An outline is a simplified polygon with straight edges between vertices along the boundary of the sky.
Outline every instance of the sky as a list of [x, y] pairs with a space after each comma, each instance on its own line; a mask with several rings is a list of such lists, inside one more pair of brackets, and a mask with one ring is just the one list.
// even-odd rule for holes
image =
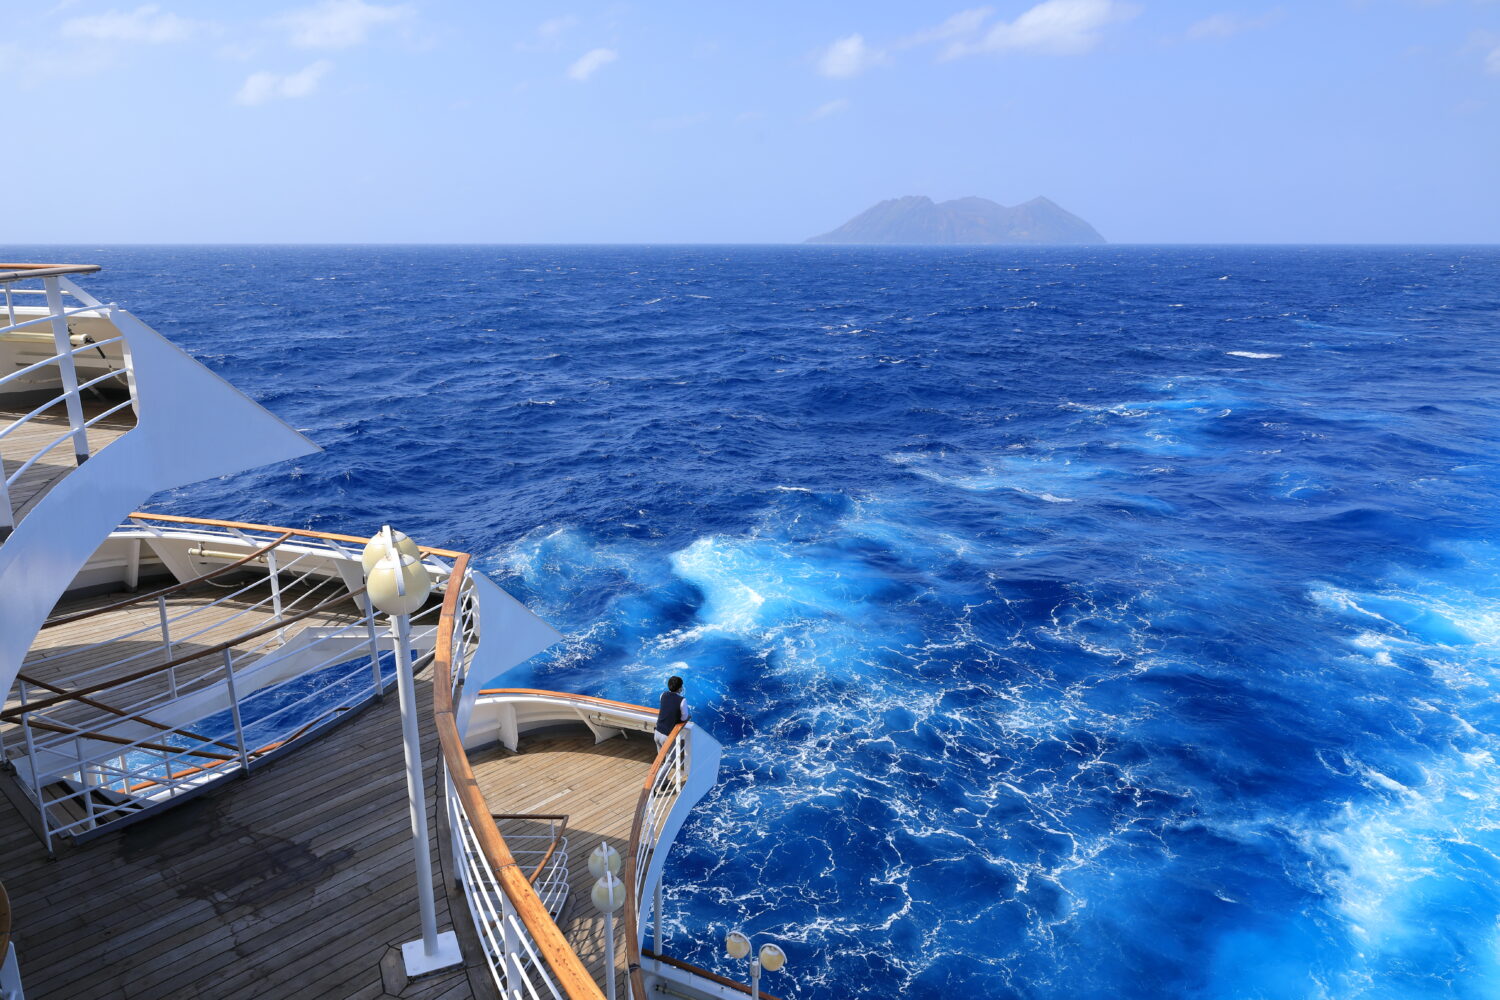
[[790, 243], [828, 230], [884, 198], [981, 196], [1010, 205], [1044, 194], [1121, 243], [1500, 243], [1500, 0], [996, 0], [987, 6], [878, 2], [669, 2], [540, 4], [430, 0], [63, 2], [0, 0], [0, 85], [7, 94], [12, 151], [0, 168], [6, 199], [0, 243]]

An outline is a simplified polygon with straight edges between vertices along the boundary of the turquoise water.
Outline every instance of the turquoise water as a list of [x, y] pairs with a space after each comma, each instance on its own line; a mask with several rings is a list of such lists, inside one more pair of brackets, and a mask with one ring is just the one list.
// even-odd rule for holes
[[387, 519], [425, 542], [476, 551], [484, 568], [568, 636], [506, 680], [653, 703], [666, 673], [683, 673], [697, 718], [726, 744], [722, 781], [685, 829], [668, 868], [669, 953], [729, 973], [716, 942], [732, 926], [782, 941], [791, 963], [764, 986], [789, 998], [1476, 998], [1500, 995], [1500, 726], [1496, 388], [1500, 365], [1500, 252], [1493, 248], [1120, 248], [453, 247], [17, 248], [12, 257], [84, 258], [107, 267], [89, 286], [122, 302], [327, 448], [321, 456], [163, 495], [154, 508], [367, 534]]

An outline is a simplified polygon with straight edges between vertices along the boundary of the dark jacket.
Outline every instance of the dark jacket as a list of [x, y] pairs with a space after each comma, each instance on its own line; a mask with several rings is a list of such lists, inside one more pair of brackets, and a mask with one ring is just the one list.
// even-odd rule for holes
[[656, 731], [665, 735], [669, 735], [675, 727], [683, 721], [682, 708], [684, 697], [679, 693], [667, 691], [661, 695], [659, 712], [655, 727]]

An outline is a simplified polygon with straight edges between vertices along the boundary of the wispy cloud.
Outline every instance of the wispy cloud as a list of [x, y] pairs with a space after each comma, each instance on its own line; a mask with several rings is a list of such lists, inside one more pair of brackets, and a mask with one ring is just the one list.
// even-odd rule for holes
[[1215, 14], [1193, 23], [1186, 31], [1186, 37], [1190, 40], [1206, 40], [1227, 38], [1244, 32], [1266, 27], [1282, 17], [1283, 13], [1282, 8], [1277, 8], [1257, 17], [1250, 17], [1229, 13]]
[[184, 18], [165, 10], [155, 4], [147, 4], [128, 12], [112, 10], [102, 13], [71, 18], [63, 22], [60, 31], [64, 37], [119, 42], [161, 44], [188, 40], [207, 25]]
[[364, 43], [372, 30], [382, 25], [404, 20], [412, 15], [414, 9], [405, 4], [384, 6], [368, 3], [363, 0], [325, 0], [313, 6], [275, 18], [275, 24], [290, 31], [290, 40], [293, 45], [308, 48], [347, 48]]
[[1485, 61], [1485, 69], [1488, 74], [1496, 75], [1500, 75], [1500, 46], [1495, 46], [1487, 55]]
[[596, 48], [586, 53], [572, 64], [566, 74], [572, 79], [578, 82], [586, 82], [602, 68], [618, 58], [618, 53], [614, 50], [606, 48]]
[[816, 121], [843, 112], [849, 108], [850, 103], [847, 99], [839, 98], [825, 103], [812, 111], [807, 117], [807, 122]]
[[254, 106], [278, 99], [290, 99], [307, 97], [317, 90], [322, 80], [334, 67], [330, 60], [319, 60], [294, 73], [280, 74], [264, 71], [250, 74], [236, 95], [235, 101], [241, 105]]
[[965, 10], [953, 15], [937, 26], [923, 30], [899, 40], [894, 47], [907, 48], [957, 39], [974, 35], [982, 25], [994, 12], [993, 8], [987, 6]]
[[944, 55], [949, 58], [973, 54], [1026, 50], [1055, 54], [1081, 54], [1096, 48], [1107, 25], [1129, 19], [1139, 14], [1139, 6], [1119, 0], [1044, 0], [1012, 21], [995, 23], [976, 41], [955, 41]]
[[822, 75], [832, 78], [848, 78], [856, 76], [886, 60], [884, 53], [867, 45], [862, 35], [854, 34], [835, 41], [822, 53], [818, 61], [818, 70]]
[[560, 35], [579, 24], [579, 17], [572, 15], [565, 15], [545, 20], [537, 27], [537, 35], [543, 38], [554, 38]]

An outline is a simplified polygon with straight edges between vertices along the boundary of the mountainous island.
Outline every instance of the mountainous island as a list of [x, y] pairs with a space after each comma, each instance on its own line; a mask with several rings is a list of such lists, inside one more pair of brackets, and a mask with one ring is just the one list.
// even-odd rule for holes
[[968, 197], [937, 203], [924, 196], [908, 196], [880, 202], [833, 231], [807, 239], [806, 243], [862, 244], [1101, 244], [1107, 242], [1090, 224], [1041, 196], [1011, 208], [983, 198]]

